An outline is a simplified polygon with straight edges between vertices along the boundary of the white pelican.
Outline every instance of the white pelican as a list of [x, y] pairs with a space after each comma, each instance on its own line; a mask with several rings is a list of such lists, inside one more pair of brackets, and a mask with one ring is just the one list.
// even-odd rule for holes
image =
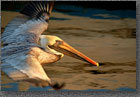
[[10, 78], [16, 81], [25, 81], [30, 82], [37, 85], [37, 86], [41, 86], [44, 87], [49, 85], [55, 89], [59, 89], [63, 87], [65, 85], [63, 84], [53, 83], [52, 81], [47, 75], [42, 66], [44, 66], [41, 64], [47, 64], [55, 62], [62, 58], [64, 54], [90, 63], [96, 66], [100, 65], [96, 62], [92, 60], [80, 52], [73, 48], [61, 39], [56, 36], [46, 35], [40, 35], [47, 29], [48, 25], [48, 22], [50, 14], [52, 10], [53, 4], [53, 2], [42, 2], [40, 1], [33, 2], [35, 1], [31, 2], [27, 5], [21, 10], [20, 15], [15, 18], [9, 23], [5, 29], [5, 30], [2, 35], [3, 48], [1, 50], [2, 59], [1, 61], [2, 67], [2, 71], [6, 73]]

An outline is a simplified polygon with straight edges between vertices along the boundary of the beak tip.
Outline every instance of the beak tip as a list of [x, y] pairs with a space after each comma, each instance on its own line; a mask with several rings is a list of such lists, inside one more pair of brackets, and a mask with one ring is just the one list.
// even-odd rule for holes
[[96, 66], [99, 67], [99, 63], [97, 63]]

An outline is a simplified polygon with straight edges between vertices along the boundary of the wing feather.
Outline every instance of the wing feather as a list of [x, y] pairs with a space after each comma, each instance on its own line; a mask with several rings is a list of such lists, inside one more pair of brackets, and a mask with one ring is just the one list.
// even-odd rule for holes
[[5, 29], [2, 35], [2, 41], [5, 42], [8, 38], [9, 37], [14, 33], [15, 29], [17, 29], [20, 25], [25, 23], [28, 19], [26, 16], [20, 15], [15, 18], [9, 23], [8, 24]]
[[14, 19], [6, 26], [5, 30], [2, 35], [2, 40], [3, 44], [4, 44], [8, 45], [6, 44], [19, 43], [37, 43], [39, 39], [39, 37], [48, 27], [48, 22], [51, 11], [50, 13], [50, 10], [53, 10], [51, 9], [47, 11], [47, 6], [51, 7], [52, 8], [52, 6], [47, 5], [49, 4], [53, 5], [52, 4], [48, 2], [41, 2], [37, 1], [35, 2], [31, 2], [21, 10], [21, 14]]
[[[40, 53], [41, 50], [43, 52], [40, 48], [32, 46], [29, 46], [25, 49], [20, 47], [18, 47], [22, 49], [20, 50], [24, 50], [23, 52], [17, 51], [21, 49], [14, 50], [16, 49], [13, 47], [9, 47], [8, 49], [8, 47], [4, 49], [2, 49], [2, 71], [4, 71], [8, 76], [14, 80], [29, 80], [34, 79], [36, 82], [36, 80], [41, 81], [47, 81], [49, 82], [50, 80], [46, 73], [45, 72], [43, 68], [38, 59], [39, 56], [41, 56]], [[10, 49], [15, 49], [12, 51], [8, 51]], [[4, 52], [6, 51], [7, 49], [7, 52]], [[35, 48], [37, 49], [34, 49]], [[6, 54], [7, 53], [7, 56]]]

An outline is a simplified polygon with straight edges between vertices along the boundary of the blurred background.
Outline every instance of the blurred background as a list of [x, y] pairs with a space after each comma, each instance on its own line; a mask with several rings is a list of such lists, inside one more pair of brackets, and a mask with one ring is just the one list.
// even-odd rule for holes
[[[54, 7], [49, 23], [49, 29], [42, 34], [47, 34], [54, 35], [58, 36], [71, 45], [92, 59], [100, 63], [100, 67], [95, 67], [83, 62], [66, 56], [62, 59], [56, 63], [44, 66], [44, 68], [50, 78], [59, 82], [64, 82], [67, 84], [62, 91], [78, 90], [87, 91], [136, 91], [136, 2], [134, 1], [74, 1], [55, 1]], [[1, 22], [2, 20], [1, 31], [3, 32], [6, 26], [13, 18], [19, 14], [18, 12], [24, 7], [27, 1], [22, 2], [20, 1], [2, 1], [1, 6], [2, 11], [1, 12]], [[35, 87], [28, 83], [24, 82], [15, 82], [8, 78], [2, 71], [2, 81], [1, 86], [3, 91], [53, 91], [49, 86], [45, 88]]]

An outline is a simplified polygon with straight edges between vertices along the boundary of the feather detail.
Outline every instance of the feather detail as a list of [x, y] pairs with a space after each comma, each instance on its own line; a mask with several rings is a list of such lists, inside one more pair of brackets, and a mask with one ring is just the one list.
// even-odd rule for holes
[[45, 2], [47, 1], [32, 1], [24, 7], [20, 12], [20, 13], [30, 17], [31, 18], [35, 18], [39, 19], [44, 18], [42, 19], [48, 20], [49, 18], [49, 14], [50, 16], [53, 6], [53, 2], [51, 1]]

